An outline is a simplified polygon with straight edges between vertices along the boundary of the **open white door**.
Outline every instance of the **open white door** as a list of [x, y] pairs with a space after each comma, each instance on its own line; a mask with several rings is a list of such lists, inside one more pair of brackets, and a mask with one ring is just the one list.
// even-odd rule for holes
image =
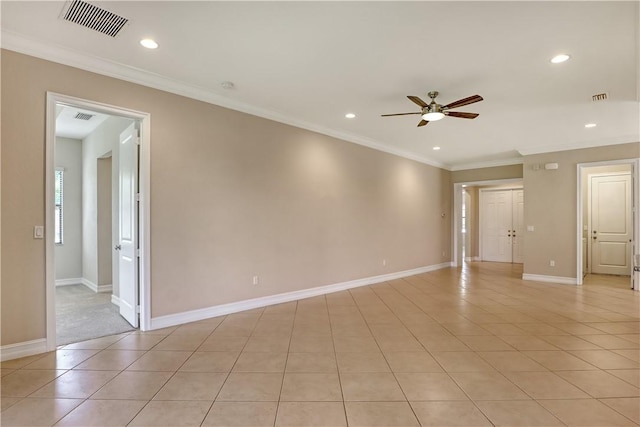
[[139, 301], [138, 282], [138, 204], [137, 200], [138, 186], [138, 131], [133, 123], [120, 136], [119, 163], [119, 242], [116, 247], [119, 252], [119, 271], [120, 313], [133, 327], [139, 327], [138, 308]]

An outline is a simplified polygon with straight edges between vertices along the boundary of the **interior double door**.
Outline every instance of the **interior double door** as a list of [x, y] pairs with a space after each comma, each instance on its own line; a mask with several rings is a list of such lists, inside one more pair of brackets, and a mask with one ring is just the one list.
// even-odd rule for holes
[[480, 213], [481, 231], [481, 256], [483, 261], [523, 263], [523, 227], [524, 197], [522, 189], [510, 189], [508, 190], [481, 190], [480, 195], [481, 209]]

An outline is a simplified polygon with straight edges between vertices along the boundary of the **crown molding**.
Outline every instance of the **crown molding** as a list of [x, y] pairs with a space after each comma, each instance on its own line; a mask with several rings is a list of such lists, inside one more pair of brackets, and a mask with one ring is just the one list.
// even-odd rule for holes
[[509, 158], [511, 159], [493, 160], [495, 161], [477, 162], [450, 166], [449, 170], [454, 171], [486, 168], [493, 167], [506, 166], [510, 165], [523, 164], [524, 162], [523, 158]]
[[632, 143], [640, 141], [640, 134], [636, 134], [634, 135], [627, 135], [612, 137], [596, 140], [576, 142], [565, 144], [528, 148], [524, 148], [516, 150], [523, 156], [524, 156], [554, 152], [575, 150], [579, 149], [594, 148], [613, 145]]
[[124, 64], [85, 54], [59, 45], [43, 43], [4, 29], [1, 31], [0, 44], [2, 48], [68, 66], [171, 93], [278, 122], [329, 136], [376, 150], [447, 170], [451, 170], [449, 166], [392, 146], [381, 141], [365, 138], [349, 133], [321, 126], [277, 112], [257, 107], [216, 94], [205, 88], [184, 83], [180, 81]]

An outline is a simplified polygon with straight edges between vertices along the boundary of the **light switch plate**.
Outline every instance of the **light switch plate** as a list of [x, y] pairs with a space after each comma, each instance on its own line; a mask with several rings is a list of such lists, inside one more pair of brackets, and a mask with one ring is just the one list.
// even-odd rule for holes
[[44, 226], [34, 226], [34, 239], [43, 239], [44, 237]]

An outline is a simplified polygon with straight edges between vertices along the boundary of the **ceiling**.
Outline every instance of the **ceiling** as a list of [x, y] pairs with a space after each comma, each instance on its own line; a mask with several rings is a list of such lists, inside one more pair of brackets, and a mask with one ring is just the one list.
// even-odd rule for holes
[[56, 136], [81, 140], [85, 138], [89, 135], [101, 124], [109, 117], [108, 115], [84, 109], [68, 106], [57, 105], [56, 108], [56, 121], [55, 132]]
[[[169, 91], [312, 130], [452, 170], [522, 162], [522, 155], [535, 153], [640, 141], [639, 77], [639, 5], [638, 1], [615, 2], [395, 2], [248, 2], [117, 1], [91, 2], [131, 20], [115, 39], [59, 18], [66, 2], [1, 1], [2, 47]], [[484, 101], [455, 110], [480, 113], [475, 120], [448, 117], [418, 129], [419, 115], [380, 118], [380, 114], [419, 111], [405, 96], [414, 95], [426, 100], [428, 91], [439, 90], [438, 102], [444, 104], [479, 93]], [[147, 36], [157, 40], [160, 48], [148, 51], [138, 43]], [[548, 60], [559, 53], [571, 54], [570, 61], [554, 65]], [[608, 100], [592, 102], [592, 95], [607, 92]], [[233, 89], [224, 89], [221, 82], [233, 82]], [[357, 114], [353, 120], [343, 117], [348, 111]], [[595, 123], [597, 127], [585, 128], [586, 123]]]

